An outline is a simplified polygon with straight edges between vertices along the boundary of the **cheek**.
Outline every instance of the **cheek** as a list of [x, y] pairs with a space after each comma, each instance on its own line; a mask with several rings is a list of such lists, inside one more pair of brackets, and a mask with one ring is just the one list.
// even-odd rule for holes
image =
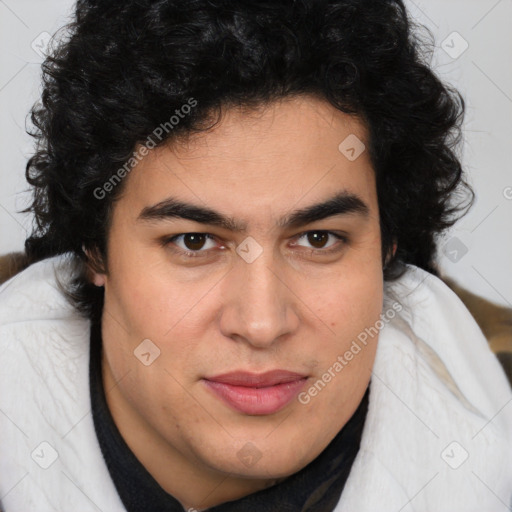
[[[175, 282], [169, 274], [158, 269], [138, 268], [119, 266], [111, 277], [110, 289], [105, 301], [106, 311], [113, 312], [105, 317], [105, 335], [108, 339], [117, 340], [109, 350], [109, 362], [118, 379], [128, 371], [136, 394], [143, 389], [161, 389], [166, 387], [179, 395], [179, 389], [175, 390], [175, 383], [165, 371], [187, 378], [196, 372], [199, 341], [202, 337], [201, 310], [197, 305], [205, 292], [200, 286], [194, 288]], [[155, 358], [151, 366], [144, 366], [136, 355], [146, 354], [149, 350], [151, 359]]]
[[[329, 371], [336, 376], [332, 378], [328, 376], [331, 393], [325, 393], [325, 404], [332, 406], [340, 406], [340, 401], [346, 405], [351, 399], [351, 395], [358, 395], [365, 387], [370, 376], [378, 340], [378, 331], [375, 327], [378, 323], [382, 312], [383, 296], [383, 286], [382, 273], [377, 266], [371, 273], [368, 268], [362, 273], [353, 271], [338, 288], [331, 289], [328, 300], [324, 297], [324, 307], [318, 311], [318, 315], [334, 334], [325, 339], [322, 349], [317, 352], [322, 355], [317, 379]], [[316, 404], [320, 406], [320, 401]]]
[[183, 287], [173, 281], [167, 273], [160, 268], [153, 268], [136, 261], [132, 263], [127, 259], [116, 267], [109, 280], [106, 290], [106, 306], [110, 306], [116, 313], [120, 317], [129, 337], [137, 336], [163, 338], [178, 320], [186, 314], [190, 294], [184, 294]]
[[320, 318], [335, 332], [338, 339], [347, 339], [347, 336], [357, 334], [357, 331], [374, 324], [378, 319], [382, 310], [383, 298], [383, 277], [380, 265], [375, 265], [361, 267], [351, 266], [337, 278], [332, 281], [338, 284], [331, 286], [327, 292], [320, 299], [319, 303], [324, 305], [318, 312]]

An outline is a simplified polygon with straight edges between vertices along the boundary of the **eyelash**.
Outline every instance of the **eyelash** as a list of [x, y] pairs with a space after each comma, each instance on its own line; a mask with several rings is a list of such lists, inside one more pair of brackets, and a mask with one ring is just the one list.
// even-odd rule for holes
[[[194, 251], [172, 248], [169, 246], [181, 237], [191, 234], [204, 235], [209, 240], [215, 240], [214, 236], [208, 233], [190, 232], [186, 233], [182, 233], [162, 240], [162, 246], [169, 248], [173, 252], [188, 258], [206, 257], [208, 250], [202, 250]], [[311, 249], [310, 254], [314, 254], [329, 255], [341, 251], [348, 242], [348, 238], [345, 236], [331, 231], [323, 230], [312, 230], [301, 233], [295, 237], [299, 240], [311, 233], [319, 233], [331, 235], [337, 239], [342, 244], [335, 244], [327, 249]]]

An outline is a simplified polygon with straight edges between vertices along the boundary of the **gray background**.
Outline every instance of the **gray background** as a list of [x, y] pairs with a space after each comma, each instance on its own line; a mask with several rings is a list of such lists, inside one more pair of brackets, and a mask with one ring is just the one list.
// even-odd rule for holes
[[[471, 290], [495, 302], [512, 307], [512, 171], [508, 152], [512, 144], [512, 39], [510, 25], [512, 18], [512, 0], [407, 0], [407, 5], [415, 21], [426, 25], [434, 33], [436, 45], [432, 64], [442, 79], [451, 83], [461, 91], [467, 102], [467, 108], [462, 156], [465, 169], [477, 195], [475, 206], [441, 242], [440, 264], [443, 271]], [[0, 254], [21, 249], [31, 223], [31, 217], [16, 213], [28, 205], [24, 175], [25, 164], [33, 149], [32, 140], [25, 132], [26, 115], [40, 93], [39, 83], [41, 55], [49, 36], [69, 20], [73, 2], [69, 0], [0, 0], [0, 148], [1, 152], [0, 185]]]

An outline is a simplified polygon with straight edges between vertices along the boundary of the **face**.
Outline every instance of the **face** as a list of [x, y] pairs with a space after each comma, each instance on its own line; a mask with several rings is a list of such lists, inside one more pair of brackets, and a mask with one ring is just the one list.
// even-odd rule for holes
[[382, 309], [383, 284], [378, 204], [374, 174], [367, 150], [357, 156], [368, 136], [363, 124], [320, 100], [305, 95], [272, 103], [255, 111], [230, 109], [214, 129], [150, 151], [127, 177], [123, 194], [115, 204], [109, 236], [107, 272], [95, 275], [95, 284], [105, 286], [105, 306], [103, 318], [104, 374], [107, 399], [118, 427], [129, 445], [161, 485], [176, 493], [162, 471], [179, 461], [191, 487], [203, 478], [231, 475], [226, 496], [250, 493], [274, 479], [284, 478], [310, 463], [331, 441], [357, 408], [368, 384], [376, 350], [375, 338], [349, 360], [344, 356], [360, 333], [377, 322]]

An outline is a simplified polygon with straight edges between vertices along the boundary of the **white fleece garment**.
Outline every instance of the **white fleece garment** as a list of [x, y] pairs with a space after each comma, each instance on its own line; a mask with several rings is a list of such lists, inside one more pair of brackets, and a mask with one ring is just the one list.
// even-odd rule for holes
[[[386, 285], [384, 311], [390, 311], [395, 300], [404, 308], [381, 329], [370, 388], [369, 406], [359, 451], [335, 512], [504, 512], [512, 506], [512, 391], [497, 359], [491, 352], [481, 331], [461, 301], [441, 280], [411, 265], [406, 274], [396, 282]], [[91, 414], [88, 379], [89, 361], [89, 322], [78, 315], [68, 303], [57, 285], [55, 271], [63, 281], [69, 274], [66, 255], [36, 263], [0, 287], [0, 502], [5, 512], [125, 512], [104, 462], [96, 437]]]

